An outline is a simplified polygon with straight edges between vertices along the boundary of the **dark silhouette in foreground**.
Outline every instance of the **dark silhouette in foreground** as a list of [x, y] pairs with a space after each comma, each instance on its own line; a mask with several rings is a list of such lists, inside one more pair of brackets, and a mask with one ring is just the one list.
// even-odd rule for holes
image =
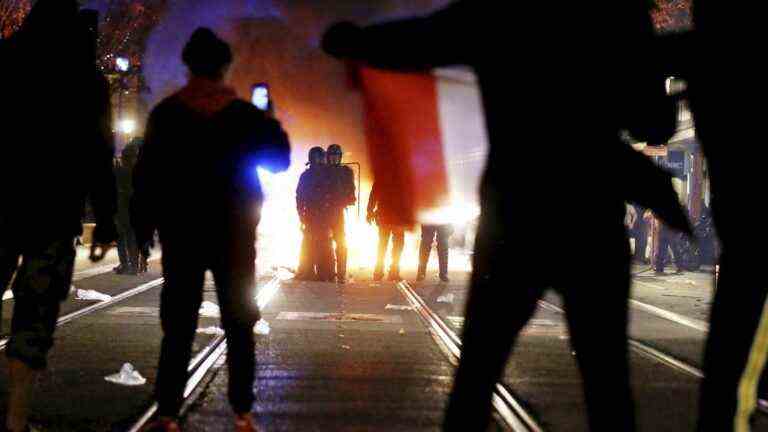
[[694, 31], [668, 36], [663, 48], [672, 75], [685, 79], [688, 84], [687, 93], [696, 126], [697, 138], [700, 142], [708, 165], [712, 198], [712, 213], [721, 248], [719, 275], [710, 315], [711, 325], [704, 356], [703, 369], [705, 376], [701, 390], [699, 431], [747, 431], [756, 406], [758, 383], [768, 355], [768, 287], [759, 271], [765, 263], [766, 231], [761, 220], [757, 219], [759, 197], [764, 193], [766, 152], [765, 139], [759, 125], [764, 122], [764, 109], [755, 106], [765, 100], [765, 65], [762, 57], [753, 55], [758, 41], [765, 39], [764, 5], [755, 3], [755, 8], [746, 14], [736, 8], [722, 7], [715, 2], [695, 1], [693, 6], [694, 16]]
[[[554, 7], [542, 2], [516, 3], [515, 13], [520, 17], [547, 16], [547, 32], [535, 21], [511, 20], [503, 7], [462, 0], [430, 16], [362, 28], [349, 24], [337, 24], [326, 33], [322, 45], [330, 54], [384, 68], [414, 70], [453, 65], [470, 65], [479, 77], [490, 143], [488, 163], [481, 187], [481, 218], [474, 257], [472, 287], [466, 311], [462, 355], [444, 424], [445, 430], [484, 431], [489, 422], [492, 393], [520, 331], [536, 310], [537, 302], [547, 288], [554, 288], [564, 299], [571, 340], [583, 378], [590, 428], [601, 431], [634, 431], [635, 425], [627, 358], [627, 325], [630, 257], [624, 219], [624, 201], [630, 201], [652, 209], [671, 226], [688, 232], [689, 226], [671, 185], [671, 177], [620, 139], [620, 131], [627, 131], [637, 140], [662, 144], [675, 132], [676, 106], [665, 92], [665, 80], [652, 59], [653, 30], [644, 0], [615, 2], [563, 2]], [[599, 287], [573, 276], [599, 261], [602, 272]], [[561, 208], [581, 209], [565, 227], [561, 220]], [[562, 244], [566, 237], [582, 248], [576, 257]]]
[[[81, 234], [86, 197], [90, 199], [96, 219], [91, 259], [99, 262], [117, 237], [113, 219], [115, 212], [115, 181], [112, 170], [113, 148], [108, 85], [95, 66], [94, 47], [95, 37], [82, 22], [75, 0], [41, 0], [36, 3], [20, 30], [9, 39], [0, 43], [0, 97], [3, 104], [0, 123], [3, 139], [0, 148], [0, 194], [4, 202], [0, 206], [0, 292], [4, 292], [15, 273], [13, 286], [14, 306], [10, 339], [6, 347], [10, 379], [6, 428], [11, 431], [27, 430], [27, 418], [36, 376], [47, 366], [47, 355], [52, 346], [60, 304], [69, 294], [75, 260], [75, 238]], [[51, 87], [50, 70], [52, 64], [58, 69], [56, 78], [59, 85]], [[64, 109], [54, 101], [65, 101], [72, 104]]]
[[151, 113], [146, 130], [145, 143], [135, 170], [131, 220], [140, 244], [149, 243], [156, 228], [163, 247], [162, 265], [165, 280], [161, 295], [161, 322], [164, 331], [156, 386], [159, 420], [155, 425], [159, 430], [173, 430], [182, 404], [193, 341], [196, 331], [206, 269], [212, 272], [216, 285], [223, 327], [227, 336], [230, 402], [236, 414], [235, 429], [243, 432], [255, 430], [250, 413], [254, 399], [253, 388], [255, 362], [253, 326], [261, 316], [256, 302], [255, 255], [256, 232], [263, 195], [256, 170], [260, 167], [277, 172], [289, 167], [289, 142], [279, 123], [246, 102], [238, 99], [234, 91], [223, 84], [225, 73], [232, 60], [230, 47], [208, 29], [198, 29], [184, 49], [183, 58], [191, 73], [191, 78], [186, 87], [160, 103]]

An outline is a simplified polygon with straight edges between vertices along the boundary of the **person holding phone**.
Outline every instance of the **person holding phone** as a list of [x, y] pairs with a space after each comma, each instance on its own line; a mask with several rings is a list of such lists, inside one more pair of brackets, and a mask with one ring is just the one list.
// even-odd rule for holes
[[254, 326], [261, 316], [254, 298], [256, 285], [255, 244], [263, 193], [256, 171], [258, 167], [274, 172], [286, 171], [290, 164], [290, 144], [287, 135], [278, 122], [246, 101], [239, 99], [234, 90], [224, 83], [227, 71], [233, 60], [231, 47], [209, 29], [197, 29], [184, 49], [182, 57], [190, 72], [191, 78], [185, 87], [156, 106], [149, 117], [144, 145], [134, 172], [134, 193], [131, 211], [131, 220], [140, 245], [151, 245], [154, 231], [158, 231], [163, 247], [162, 265], [165, 282], [162, 289], [160, 312], [163, 336], [156, 386], [159, 419], [150, 430], [171, 431], [178, 430], [177, 418], [181, 409], [203, 290], [206, 270], [210, 270], [213, 275], [221, 309], [221, 321], [227, 337], [229, 380], [229, 400], [235, 414], [234, 425], [237, 432], [252, 432], [257, 430], [250, 413], [254, 401], [255, 357]]

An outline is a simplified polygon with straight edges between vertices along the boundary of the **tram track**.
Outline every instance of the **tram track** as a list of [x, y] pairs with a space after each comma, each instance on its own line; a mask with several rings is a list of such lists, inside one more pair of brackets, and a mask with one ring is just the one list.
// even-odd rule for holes
[[[56, 326], [57, 328], [82, 317], [112, 306], [118, 303], [154, 288], [162, 285], [164, 279], [161, 277], [145, 283], [114, 296], [108, 300], [101, 301], [79, 309], [58, 318]], [[3, 337], [0, 341], [0, 351], [5, 349], [11, 337]]]
[[[193, 400], [190, 398], [197, 389], [206, 381], [205, 379], [226, 352], [226, 339], [225, 335], [218, 335], [190, 361], [188, 368], [189, 377], [184, 392], [184, 405], [188, 407]], [[276, 294], [283, 279], [276, 273], [267, 283], [260, 288], [255, 299], [260, 310], [264, 308], [269, 304]], [[157, 412], [158, 408], [157, 401], [151, 404], [125, 432], [140, 432], [153, 418]]]
[[[425, 302], [406, 281], [397, 282], [397, 287], [424, 324], [437, 344], [454, 366], [458, 365], [461, 354], [461, 340], [453, 329], [436, 313]], [[508, 385], [501, 383], [497, 383], [492, 400], [494, 408], [500, 419], [508, 429], [517, 432], [542, 432], [543, 429], [532, 413], [527, 410]]]
[[[705, 375], [702, 369], [672, 354], [663, 351], [647, 343], [635, 338], [629, 337], [628, 341], [630, 349], [643, 356], [661, 363], [667, 366], [699, 379], [703, 379]], [[703, 333], [708, 333], [708, 325], [702, 321], [693, 319], [685, 316], [634, 300], [630, 300], [630, 305], [636, 309], [641, 310], [658, 317], [702, 332]], [[561, 314], [565, 313], [564, 309], [552, 303], [545, 300], [539, 300], [539, 305], [543, 308]], [[768, 400], [760, 398], [757, 405], [757, 411], [768, 416]]]

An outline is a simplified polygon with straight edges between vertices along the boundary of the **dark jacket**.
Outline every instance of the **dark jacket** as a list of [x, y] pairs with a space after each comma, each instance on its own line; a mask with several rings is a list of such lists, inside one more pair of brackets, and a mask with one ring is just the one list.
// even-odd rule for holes
[[313, 164], [301, 175], [297, 186], [296, 195], [297, 209], [302, 223], [315, 226], [330, 226], [332, 211], [332, 197], [331, 184], [329, 172], [330, 168], [324, 165], [315, 165]]
[[[114, 148], [108, 83], [97, 69], [91, 56], [87, 34], [77, 23], [76, 2], [41, 0], [34, 7], [21, 30], [5, 41], [0, 49], [0, 111], [0, 194], [4, 202], [0, 206], [0, 240], [9, 232], [28, 240], [48, 242], [80, 234], [86, 198], [90, 200], [98, 224], [94, 237], [103, 243], [117, 239], [113, 220], [116, 209], [115, 179], [113, 173]], [[56, 69], [55, 80], [51, 80], [51, 67]]]
[[173, 238], [195, 238], [200, 242], [215, 238], [226, 239], [227, 233], [239, 229], [253, 230], [258, 222], [258, 214], [263, 198], [257, 167], [277, 172], [286, 170], [290, 163], [290, 145], [286, 134], [277, 121], [268, 117], [251, 105], [236, 98], [233, 91], [219, 84], [193, 78], [183, 90], [161, 102], [151, 113], [147, 125], [144, 144], [134, 171], [134, 194], [131, 206], [131, 218], [138, 240], [143, 243], [150, 240], [155, 229], [159, 231], [162, 240]]
[[328, 173], [331, 191], [330, 200], [330, 205], [333, 210], [337, 212], [341, 212], [347, 207], [357, 203], [354, 173], [350, 167], [343, 165], [332, 165], [328, 167]]

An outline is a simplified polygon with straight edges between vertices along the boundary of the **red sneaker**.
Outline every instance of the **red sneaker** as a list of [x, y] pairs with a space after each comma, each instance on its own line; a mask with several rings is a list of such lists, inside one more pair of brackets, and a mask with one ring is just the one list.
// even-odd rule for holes
[[161, 418], [149, 424], [142, 429], [142, 432], [181, 432], [181, 429], [177, 421], [173, 419]]
[[258, 432], [259, 430], [256, 426], [254, 422], [253, 418], [251, 414], [247, 414], [242, 416], [238, 414], [235, 418], [235, 432]]

